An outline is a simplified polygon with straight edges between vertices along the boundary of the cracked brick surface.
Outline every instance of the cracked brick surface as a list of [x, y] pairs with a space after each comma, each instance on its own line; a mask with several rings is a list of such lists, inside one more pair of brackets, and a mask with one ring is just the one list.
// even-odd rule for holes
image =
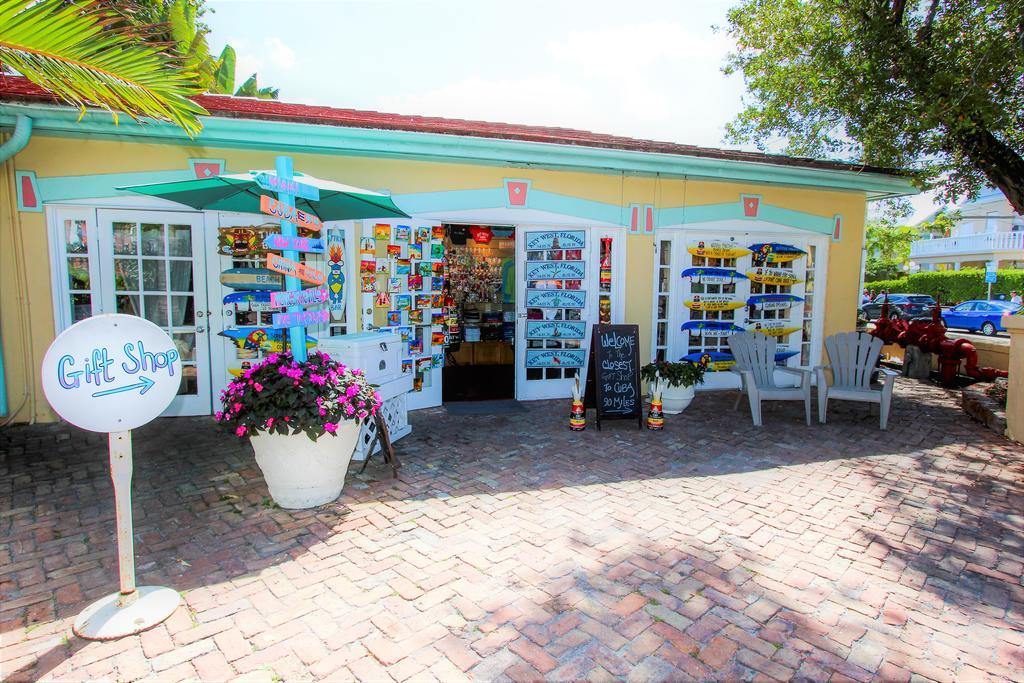
[[441, 408], [413, 414], [414, 433], [396, 444], [405, 465], [396, 481], [377, 460], [362, 477], [351, 471], [341, 499], [315, 510], [292, 512], [273, 507], [248, 445], [218, 430], [209, 418], [162, 419], [135, 432], [134, 512], [138, 583], [171, 586], [183, 594], [183, 604], [166, 622], [143, 634], [108, 643], [88, 643], [71, 634], [72, 619], [90, 602], [117, 589], [112, 493], [104, 437], [61, 425], [21, 426], [0, 431], [0, 671], [4, 680], [415, 680], [873, 680], [1020, 680], [1024, 675], [1024, 450], [964, 417], [953, 394], [900, 379], [889, 431], [881, 433], [867, 405], [834, 403], [828, 424], [805, 427], [798, 404], [765, 404], [765, 428], [753, 428], [747, 410], [732, 411], [733, 394], [702, 394], [661, 433], [642, 432], [626, 421], [574, 434], [567, 429], [568, 401], [528, 403], [524, 413], [452, 418]]

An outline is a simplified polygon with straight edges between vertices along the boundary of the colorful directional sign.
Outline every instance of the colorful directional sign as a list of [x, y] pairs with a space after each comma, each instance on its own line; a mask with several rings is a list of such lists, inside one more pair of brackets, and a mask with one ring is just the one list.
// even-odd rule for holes
[[316, 186], [304, 184], [293, 178], [284, 177], [279, 173], [259, 172], [254, 174], [254, 181], [263, 189], [281, 194], [290, 195], [314, 201], [318, 201], [320, 197], [319, 190]]
[[689, 332], [690, 336], [701, 337], [727, 337], [739, 332], [745, 331], [744, 328], [726, 321], [703, 320], [689, 321], [682, 324], [681, 330]]
[[289, 250], [310, 253], [323, 253], [325, 248], [323, 239], [317, 238], [294, 237], [277, 234], [267, 235], [262, 244], [269, 250], [282, 251]]
[[274, 313], [272, 317], [272, 323], [274, 328], [286, 328], [320, 324], [328, 322], [330, 315], [327, 309], [311, 310], [280, 313]]
[[265, 195], [260, 196], [260, 208], [261, 212], [295, 224], [314, 231], [322, 230], [323, 223], [318, 217], [281, 201]]
[[759, 295], [752, 295], [747, 299], [746, 304], [760, 310], [787, 310], [795, 305], [804, 301], [802, 297], [790, 294], [763, 294]]
[[319, 304], [327, 301], [329, 297], [329, 293], [326, 287], [319, 287], [310, 289], [295, 291], [291, 291], [271, 292], [269, 300], [271, 307], [276, 308], [294, 306], [305, 306]]
[[284, 258], [271, 253], [267, 255], [267, 259], [266, 264], [268, 269], [288, 276], [292, 276], [315, 285], [319, 285], [325, 283], [326, 277], [324, 273], [316, 269], [301, 263]]

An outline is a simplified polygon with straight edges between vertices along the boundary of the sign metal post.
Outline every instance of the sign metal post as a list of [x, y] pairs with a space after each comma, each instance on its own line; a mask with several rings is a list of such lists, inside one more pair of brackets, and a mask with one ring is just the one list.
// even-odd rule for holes
[[133, 472], [131, 431], [158, 416], [176, 396], [181, 380], [181, 360], [176, 346], [167, 333], [149, 321], [135, 316], [113, 314], [95, 316], [75, 324], [56, 338], [48, 350], [42, 364], [42, 384], [46, 397], [57, 413], [70, 423], [87, 430], [108, 433], [110, 472], [114, 491], [119, 574], [119, 591], [96, 601], [79, 614], [72, 627], [75, 635], [92, 640], [111, 640], [138, 633], [159, 624], [172, 614], [181, 602], [178, 592], [170, 588], [155, 586], [136, 586], [131, 498], [131, 484]]

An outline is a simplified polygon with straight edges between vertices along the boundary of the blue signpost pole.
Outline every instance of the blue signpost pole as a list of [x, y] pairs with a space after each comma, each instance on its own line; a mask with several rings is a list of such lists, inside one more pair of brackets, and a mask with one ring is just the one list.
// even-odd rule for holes
[[[304, 326], [290, 327], [288, 333], [293, 356], [296, 361], [304, 363], [307, 359], [306, 335]], [[293, 177], [293, 163], [291, 158], [287, 156], [277, 156], [275, 166], [275, 174], [283, 180], [290, 181]], [[301, 281], [295, 276], [285, 276], [285, 287], [287, 291], [301, 291]], [[289, 221], [281, 220], [281, 234], [286, 236], [293, 237], [297, 236], [295, 224]], [[288, 206], [293, 206], [295, 202], [294, 195], [278, 192], [278, 200]], [[287, 250], [282, 253], [284, 258], [297, 262], [299, 258], [299, 252], [292, 250]], [[289, 306], [287, 310], [291, 312], [302, 312], [302, 306]]]

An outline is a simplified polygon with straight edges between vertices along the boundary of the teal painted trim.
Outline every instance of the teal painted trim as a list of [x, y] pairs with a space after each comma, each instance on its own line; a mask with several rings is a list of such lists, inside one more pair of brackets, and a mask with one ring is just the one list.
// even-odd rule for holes
[[203, 119], [204, 128], [194, 141], [171, 124], [147, 120], [145, 127], [124, 118], [116, 125], [108, 114], [91, 111], [79, 120], [79, 110], [61, 106], [1, 104], [0, 125], [13, 125], [17, 113], [31, 115], [40, 134], [167, 143], [195, 147], [215, 147], [409, 159], [489, 165], [528, 164], [542, 168], [694, 178], [863, 192], [873, 199], [918, 193], [908, 178], [873, 173], [805, 168], [764, 163], [513, 140], [245, 119], [209, 117]]
[[537, 190], [533, 190], [529, 202], [529, 208], [616, 225], [624, 225], [623, 209], [618, 205], [583, 199], [571, 196]]
[[461, 190], [392, 195], [392, 200], [406, 212], [411, 214], [434, 213], [444, 211], [448, 211], [501, 208], [505, 206], [505, 193], [503, 188], [487, 188], [485, 189]]
[[735, 202], [663, 209], [660, 216], [659, 227], [671, 225], [688, 224], [727, 220], [746, 221], [755, 219], [822, 234], [832, 234], [832, 217], [807, 213], [762, 203], [759, 207], [758, 217], [752, 218], [744, 215], [742, 202]]
[[41, 199], [45, 202], [55, 202], [116, 196], [140, 196], [135, 193], [117, 190], [116, 187], [150, 183], [165, 182], [194, 179], [194, 172], [190, 169], [184, 170], [143, 172], [110, 174], [101, 174], [86, 176], [62, 176], [38, 179]]
[[[43, 212], [43, 200], [36, 175], [33, 171], [15, 171], [15, 182], [17, 207], [20, 212]], [[22, 188], [23, 180], [27, 178], [30, 185], [35, 196], [36, 202], [34, 206], [27, 206], [24, 202], [24, 198]]]

